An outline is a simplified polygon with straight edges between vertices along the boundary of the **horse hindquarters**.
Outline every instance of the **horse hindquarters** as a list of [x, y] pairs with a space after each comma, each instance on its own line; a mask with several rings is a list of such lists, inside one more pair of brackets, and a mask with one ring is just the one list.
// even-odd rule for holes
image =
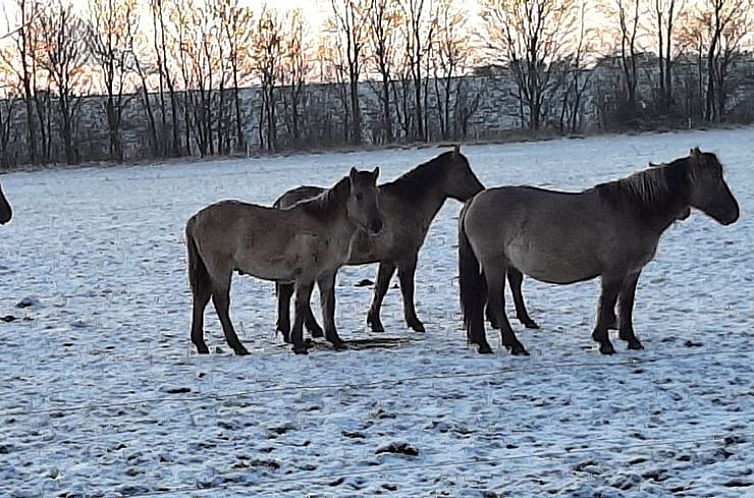
[[249, 353], [239, 340], [229, 316], [230, 298], [230, 286], [232, 274], [230, 267], [224, 268], [210, 268], [201, 254], [197, 242], [197, 223], [196, 218], [191, 218], [187, 224], [186, 231], [188, 254], [189, 279], [193, 296], [193, 305], [191, 339], [200, 354], [205, 354], [209, 352], [203, 337], [203, 326], [204, 312], [207, 304], [211, 298], [222, 327], [226, 341], [236, 354], [245, 355]]
[[467, 333], [468, 342], [477, 345], [479, 353], [491, 353], [492, 351], [487, 341], [484, 326], [484, 305], [486, 301], [486, 290], [484, 278], [481, 273], [479, 262], [471, 246], [465, 230], [464, 221], [467, 208], [470, 204], [466, 204], [459, 217], [459, 234], [458, 238], [459, 262], [459, 276], [460, 298], [464, 322]]

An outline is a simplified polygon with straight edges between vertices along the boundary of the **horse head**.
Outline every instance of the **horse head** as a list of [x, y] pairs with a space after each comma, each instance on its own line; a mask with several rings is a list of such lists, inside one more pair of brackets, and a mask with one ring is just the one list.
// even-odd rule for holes
[[3, 193], [1, 185], [0, 188], [0, 224], [4, 224], [10, 221], [12, 217], [12, 210], [10, 205]]
[[723, 225], [729, 225], [738, 220], [740, 212], [738, 204], [723, 177], [723, 167], [714, 153], [703, 152], [697, 146], [691, 150], [687, 160], [689, 179], [689, 197], [691, 206], [700, 210]]
[[379, 200], [379, 192], [377, 188], [376, 182], [379, 175], [379, 166], [372, 171], [360, 171], [355, 168], [351, 169], [349, 175], [350, 191], [347, 202], [347, 207], [348, 217], [370, 233], [375, 234], [379, 233], [382, 229], [383, 225], [383, 218]]
[[443, 155], [446, 156], [444, 186], [446, 195], [462, 202], [465, 202], [479, 192], [485, 189], [471, 168], [468, 160], [460, 151], [460, 145], [455, 145], [452, 151]]

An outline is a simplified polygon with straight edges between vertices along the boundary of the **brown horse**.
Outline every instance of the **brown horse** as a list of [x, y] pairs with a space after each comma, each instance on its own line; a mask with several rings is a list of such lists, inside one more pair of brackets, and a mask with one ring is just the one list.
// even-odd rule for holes
[[12, 217], [12, 211], [11, 207], [4, 194], [0, 185], [0, 224], [4, 224], [10, 221]]
[[204, 310], [211, 296], [227, 342], [238, 355], [249, 354], [238, 338], [229, 317], [231, 279], [233, 271], [280, 283], [293, 283], [296, 294], [296, 313], [292, 334], [293, 350], [297, 353], [308, 352], [301, 332], [314, 282], [322, 289], [322, 310], [327, 338], [337, 349], [343, 346], [336, 330], [334, 320], [335, 303], [332, 291], [337, 271], [350, 257], [353, 236], [359, 227], [372, 234], [380, 233], [383, 225], [376, 182], [379, 172], [377, 167], [373, 172], [353, 170], [333, 187], [318, 196], [287, 209], [279, 209], [233, 201], [222, 201], [202, 209], [189, 219], [186, 226], [189, 275], [193, 297], [193, 312], [191, 339], [199, 353], [209, 353], [203, 335]]
[[694, 148], [688, 156], [664, 165], [644, 170], [622, 179], [598, 185], [579, 193], [565, 193], [530, 187], [503, 187], [486, 190], [472, 198], [464, 207], [459, 218], [459, 260], [461, 304], [469, 342], [477, 345], [481, 354], [491, 352], [484, 329], [484, 306], [486, 301], [495, 322], [501, 326], [502, 343], [514, 354], [528, 354], [516, 337], [504, 313], [503, 285], [507, 269], [512, 266], [522, 273], [547, 283], [566, 284], [602, 277], [597, 320], [592, 336], [600, 345], [600, 352], [607, 355], [615, 352], [607, 332], [616, 301], [619, 307], [618, 327], [620, 339], [627, 341], [629, 350], [643, 348], [633, 329], [632, 316], [636, 286], [641, 270], [653, 258], [661, 234], [691, 207], [698, 209], [725, 226], [733, 223], [739, 218], [739, 207], [723, 177], [723, 168], [715, 155]]
[[[372, 302], [366, 321], [374, 331], [384, 331], [380, 316], [381, 305], [393, 275], [397, 268], [403, 299], [406, 325], [415, 331], [425, 331], [424, 325], [417, 316], [414, 303], [414, 278], [418, 255], [433, 219], [448, 197], [464, 202], [484, 188], [471, 169], [467, 159], [456, 146], [453, 150], [442, 154], [406, 173], [397, 179], [379, 187], [381, 205], [385, 220], [385, 228], [378, 236], [370, 236], [363, 230], [358, 231], [348, 265], [359, 265], [380, 262]], [[277, 327], [286, 338], [290, 326], [289, 311], [291, 297], [293, 290], [290, 285], [283, 284], [278, 287], [278, 318]], [[287, 192], [274, 202], [275, 207], [285, 208], [322, 191], [320, 187], [303, 186]], [[306, 326], [315, 338], [321, 335], [321, 330], [307, 305]]]

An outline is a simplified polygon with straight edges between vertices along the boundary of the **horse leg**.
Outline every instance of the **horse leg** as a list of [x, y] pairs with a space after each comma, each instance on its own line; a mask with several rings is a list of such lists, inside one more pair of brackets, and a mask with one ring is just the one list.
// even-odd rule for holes
[[344, 343], [338, 335], [335, 324], [334, 315], [335, 317], [335, 288], [336, 272], [332, 272], [325, 274], [318, 279], [318, 283], [320, 291], [320, 297], [324, 326], [325, 324], [325, 336], [328, 341], [332, 343], [336, 350], [346, 349]]
[[614, 354], [615, 350], [609, 339], [608, 330], [609, 321], [614, 310], [617, 298], [620, 291], [624, 276], [606, 275], [602, 275], [601, 280], [601, 292], [599, 301], [596, 324], [591, 337], [596, 341], [600, 343], [600, 352], [603, 354]]
[[[324, 337], [323, 330], [317, 322], [312, 310], [310, 302], [307, 302], [307, 308], [306, 315], [304, 321], [305, 327], [310, 333], [313, 338], [319, 338]], [[319, 292], [322, 292], [321, 287]]]
[[490, 266], [486, 266], [485, 271], [488, 293], [488, 309], [491, 313], [494, 321], [500, 325], [501, 335], [501, 343], [514, 355], [527, 355], [529, 354], [518, 340], [508, 320], [505, 312], [504, 295], [504, 291], [506, 271], [505, 267], [495, 269], [488, 271]]
[[277, 331], [281, 332], [285, 343], [290, 343], [290, 303], [294, 290], [293, 284], [287, 283], [275, 283], [276, 289], [278, 307], [277, 326]]
[[619, 338], [628, 342], [628, 349], [633, 350], [645, 349], [636, 336], [633, 328], [632, 317], [636, 288], [640, 274], [638, 271], [637, 273], [629, 275], [625, 279], [618, 299], [619, 305]]
[[529, 316], [523, 297], [522, 290], [523, 274], [517, 269], [511, 266], [508, 266], [507, 275], [514, 301], [517, 319], [527, 328], [534, 329], [538, 329], [539, 325]]
[[[491, 309], [488, 301], [485, 307], [485, 314], [486, 318], [489, 322], [491, 327], [498, 330], [500, 329], [500, 325], [496, 320], [495, 316]], [[485, 283], [486, 287], [486, 277], [482, 273]], [[504, 286], [503, 291], [504, 293]]]
[[425, 332], [425, 328], [422, 322], [418, 319], [415, 308], [414, 297], [414, 280], [417, 261], [415, 256], [408, 261], [398, 264], [398, 274], [403, 300], [405, 320], [408, 326], [416, 332]]
[[295, 285], [295, 309], [294, 320], [291, 332], [291, 341], [293, 345], [292, 351], [297, 354], [306, 354], [308, 353], [306, 344], [303, 339], [303, 326], [314, 283], [313, 281], [306, 281], [298, 280]]
[[379, 265], [378, 273], [373, 298], [367, 317], [367, 323], [370, 325], [373, 332], [383, 332], [384, 328], [380, 318], [381, 305], [385, 295], [388, 290], [390, 281], [394, 273], [396, 268], [395, 264], [389, 261], [382, 261]]
[[237, 355], [245, 355], [249, 354], [245, 347], [243, 346], [238, 337], [231, 322], [229, 314], [230, 298], [230, 286], [232, 273], [228, 272], [227, 278], [221, 283], [216, 282], [212, 292], [212, 301], [221, 323], [226, 341]]
[[202, 285], [193, 290], [193, 307], [191, 333], [191, 340], [197, 349], [197, 352], [201, 354], [208, 354], [209, 351], [204, 340], [203, 332], [204, 312], [211, 296], [211, 289], [206, 285]]

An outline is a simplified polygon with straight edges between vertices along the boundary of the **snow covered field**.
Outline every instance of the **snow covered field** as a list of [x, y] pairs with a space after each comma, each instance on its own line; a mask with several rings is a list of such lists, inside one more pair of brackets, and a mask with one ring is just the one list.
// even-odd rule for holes
[[[268, 204], [285, 189], [302, 184], [331, 185], [353, 166], [381, 166], [383, 182], [440, 153], [436, 148], [262, 159], [14, 173], [0, 177], [16, 218], [0, 230], [0, 314], [19, 317], [0, 326], [0, 496], [432, 496], [754, 496], [754, 347], [750, 340], [754, 310], [753, 262], [754, 130], [717, 131], [462, 147], [484, 185], [527, 184], [575, 190], [628, 174], [651, 161], [668, 161], [686, 154], [692, 145], [717, 152], [742, 209], [739, 222], [725, 229], [700, 213], [669, 229], [639, 282], [634, 325], [647, 350], [629, 353], [617, 339], [618, 355], [602, 357], [590, 337], [597, 293], [596, 282], [556, 287], [526, 280], [523, 288], [532, 315], [543, 327], [532, 332], [511, 321], [532, 357], [512, 357], [500, 347], [497, 335], [487, 331], [496, 354], [482, 357], [466, 346], [458, 313], [455, 217], [461, 205], [450, 200], [440, 213], [421, 252], [417, 278], [417, 311], [428, 327], [424, 335], [405, 330], [398, 289], [390, 289], [382, 312], [386, 333], [373, 335], [364, 324], [372, 288], [354, 286], [362, 278], [375, 278], [376, 266], [347, 268], [339, 275], [337, 321], [342, 339], [356, 341], [349, 351], [335, 352], [321, 343], [307, 356], [294, 356], [274, 332], [274, 285], [245, 277], [234, 278], [231, 313], [250, 357], [231, 356], [211, 306], [206, 315], [208, 345], [216, 354], [197, 357], [188, 339], [190, 302], [182, 231], [187, 218], [202, 206], [227, 197]], [[26, 296], [33, 306], [15, 307]]]

